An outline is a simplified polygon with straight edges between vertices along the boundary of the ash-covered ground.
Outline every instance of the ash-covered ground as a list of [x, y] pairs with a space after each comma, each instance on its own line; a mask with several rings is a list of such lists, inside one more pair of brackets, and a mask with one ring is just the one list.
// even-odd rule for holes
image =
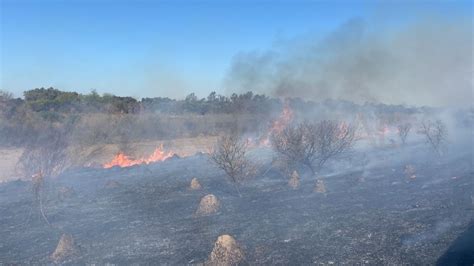
[[[327, 193], [314, 193], [316, 178], [302, 173], [300, 189], [293, 190], [288, 185], [288, 177], [274, 167], [265, 174], [241, 184], [241, 198], [222, 172], [212, 166], [206, 155], [170, 159], [161, 163], [127, 168], [97, 169], [84, 168], [67, 171], [60, 177], [46, 182], [44, 209], [51, 226], [42, 218], [34, 201], [30, 182], [18, 181], [0, 184], [0, 262], [7, 264], [48, 264], [62, 234], [71, 234], [79, 250], [78, 254], [63, 262], [73, 264], [133, 264], [187, 265], [205, 262], [209, 255], [218, 236], [224, 234], [233, 235], [245, 252], [246, 263], [273, 265], [318, 264], [423, 265], [434, 264], [469, 226], [474, 214], [474, 178], [472, 150], [451, 152], [440, 158], [434, 156], [422, 144], [404, 148], [397, 147], [375, 148], [356, 152], [352, 163], [330, 165], [320, 175], [324, 181]], [[216, 195], [221, 204], [218, 213], [198, 218], [194, 215], [201, 197], [210, 193]], [[271, 155], [267, 150], [259, 150], [252, 153], [266, 167], [270, 165]], [[202, 184], [202, 189], [194, 191], [188, 189], [193, 176]], [[72, 188], [75, 193], [59, 193], [65, 187]], [[407, 164], [416, 172], [406, 174]]]

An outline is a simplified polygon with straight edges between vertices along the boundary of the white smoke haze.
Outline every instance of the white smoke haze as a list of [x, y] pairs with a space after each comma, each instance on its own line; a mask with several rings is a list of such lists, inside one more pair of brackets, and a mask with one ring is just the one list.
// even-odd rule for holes
[[283, 45], [275, 45], [267, 51], [257, 51], [241, 52], [235, 56], [224, 82], [228, 91], [245, 91], [252, 90], [258, 93], [264, 93], [274, 96], [297, 96], [318, 101], [326, 99], [337, 99], [350, 100], [358, 103], [371, 102], [380, 102], [388, 104], [397, 104], [439, 106], [462, 106], [471, 105], [473, 98], [473, 61], [472, 22], [467, 19], [447, 19], [428, 17], [395, 27], [379, 26], [362, 19], [351, 19], [323, 39], [312, 36], [306, 36], [290, 40]]

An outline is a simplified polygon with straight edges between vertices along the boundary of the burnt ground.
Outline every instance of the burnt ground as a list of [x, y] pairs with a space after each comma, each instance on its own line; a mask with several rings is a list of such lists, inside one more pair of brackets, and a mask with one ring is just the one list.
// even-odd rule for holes
[[[472, 163], [472, 152], [458, 153], [438, 159], [410, 151], [402, 160], [390, 149], [369, 152], [372, 159], [368, 167], [360, 168], [332, 165], [322, 174], [327, 190], [327, 195], [314, 192], [315, 178], [302, 175], [300, 190], [291, 190], [287, 185], [287, 177], [272, 169], [263, 177], [258, 177], [243, 184], [241, 188], [243, 197], [239, 197], [220, 171], [212, 167], [205, 156], [200, 155], [184, 158], [176, 158], [157, 164], [120, 169], [77, 169], [66, 172], [63, 176], [47, 182], [44, 207], [52, 227], [42, 220], [32, 200], [31, 186], [30, 182], [16, 181], [0, 185], [0, 262], [8, 264], [48, 264], [62, 232], [71, 233], [80, 249], [80, 255], [64, 262], [74, 264], [96, 263], [185, 265], [204, 262], [211, 251], [215, 240], [222, 234], [231, 234], [243, 246], [248, 264], [286, 265], [291, 264], [392, 264], [434, 264], [467, 228], [474, 216], [474, 173]], [[193, 217], [200, 198], [208, 193], [214, 193], [222, 203], [218, 214], [205, 217]], [[57, 193], [61, 186], [72, 187], [76, 194], [61, 200]], [[187, 190], [192, 177], [197, 177], [204, 188], [200, 191]], [[407, 163], [416, 167], [416, 179], [409, 178], [404, 172]], [[106, 188], [105, 183], [110, 180], [118, 181], [121, 185], [115, 188]], [[361, 154], [356, 154], [356, 158], [362, 158]]]

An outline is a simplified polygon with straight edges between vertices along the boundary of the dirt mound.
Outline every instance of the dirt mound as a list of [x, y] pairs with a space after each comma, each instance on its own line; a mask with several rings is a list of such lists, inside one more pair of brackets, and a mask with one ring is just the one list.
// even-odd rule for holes
[[217, 212], [220, 206], [220, 203], [216, 196], [212, 194], [209, 194], [201, 198], [199, 206], [195, 214], [198, 216], [209, 215], [214, 213]]
[[320, 179], [317, 179], [316, 184], [314, 190], [314, 192], [320, 193], [324, 193], [325, 195], [326, 191], [327, 193], [324, 181]]
[[292, 174], [290, 180], [289, 178], [288, 185], [293, 189], [298, 189], [300, 185], [300, 179], [299, 175], [295, 169]]
[[191, 190], [200, 190], [202, 187], [197, 178], [193, 178], [191, 181], [189, 188]]
[[409, 178], [414, 179], [416, 178], [416, 169], [413, 165], [409, 164], [410, 165], [406, 165], [404, 171], [405, 175]]
[[117, 188], [121, 186], [121, 184], [117, 181], [113, 180], [109, 180], [105, 183], [104, 187], [110, 189]]
[[218, 266], [237, 265], [244, 261], [244, 254], [241, 248], [233, 237], [229, 235], [220, 235], [214, 245], [213, 249], [206, 264], [207, 265], [220, 265]]
[[72, 235], [68, 234], [63, 234], [60, 239], [58, 244], [55, 250], [51, 256], [50, 255], [51, 260], [55, 262], [55, 263], [59, 263], [63, 261], [68, 258], [70, 258], [79, 254], [78, 248], [76, 246], [73, 239]]
[[65, 200], [65, 199], [73, 197], [76, 194], [74, 189], [71, 187], [65, 186], [63, 186], [58, 189], [58, 198], [61, 200]]

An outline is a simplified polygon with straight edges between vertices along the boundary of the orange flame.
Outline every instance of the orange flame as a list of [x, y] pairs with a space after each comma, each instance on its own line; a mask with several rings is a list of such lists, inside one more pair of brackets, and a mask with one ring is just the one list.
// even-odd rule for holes
[[255, 146], [266, 147], [270, 147], [271, 145], [270, 140], [270, 136], [275, 133], [279, 133], [283, 131], [291, 122], [294, 116], [293, 110], [292, 110], [287, 101], [285, 101], [284, 106], [282, 112], [278, 118], [272, 122], [272, 125], [263, 137], [260, 138], [258, 144], [255, 144]]
[[278, 119], [274, 121], [270, 130], [269, 134], [276, 133], [278, 133], [284, 130], [290, 123], [293, 118], [294, 115], [292, 110], [289, 105], [288, 102], [285, 102], [283, 110]]
[[132, 159], [130, 158], [122, 152], [119, 152], [110, 162], [103, 165], [103, 168], [111, 168], [115, 166], [124, 167], [128, 167], [136, 165], [145, 164], [149, 164], [155, 162], [163, 161], [175, 155], [172, 151], [167, 152], [163, 151], [162, 144], [160, 147], [156, 148], [152, 154], [146, 158]]

